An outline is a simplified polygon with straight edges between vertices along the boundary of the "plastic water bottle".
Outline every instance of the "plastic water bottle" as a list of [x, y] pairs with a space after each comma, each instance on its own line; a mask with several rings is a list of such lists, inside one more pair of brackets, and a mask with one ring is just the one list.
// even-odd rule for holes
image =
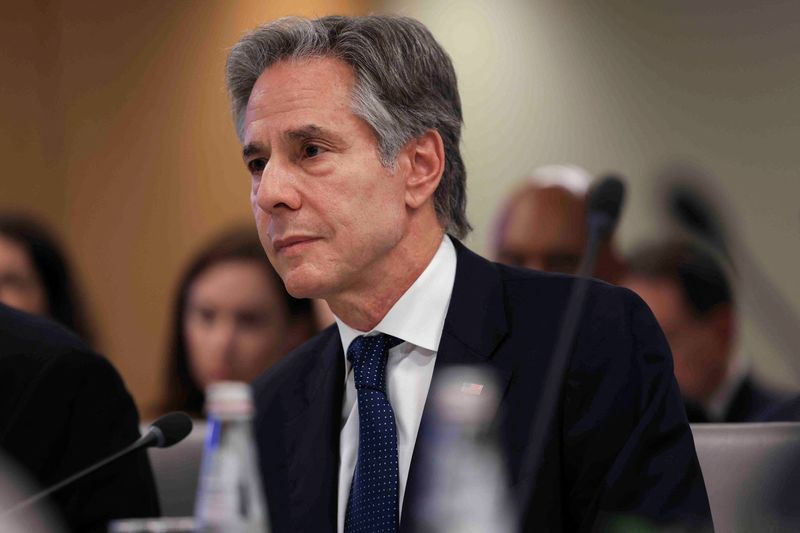
[[455, 366], [443, 370], [432, 386], [434, 418], [428, 434], [431, 438], [422, 443], [427, 465], [423, 493], [415, 522], [419, 530], [426, 533], [477, 533], [481, 532], [508, 533], [515, 531], [516, 517], [512, 503], [506, 469], [492, 424], [497, 412], [499, 400], [493, 376], [489, 371], [476, 368]]
[[209, 422], [202, 462], [195, 509], [196, 530], [203, 533], [262, 533], [269, 531], [268, 515], [260, 475], [252, 428], [253, 405], [251, 389], [248, 384], [237, 382], [219, 382], [209, 386], [206, 392], [206, 410]]

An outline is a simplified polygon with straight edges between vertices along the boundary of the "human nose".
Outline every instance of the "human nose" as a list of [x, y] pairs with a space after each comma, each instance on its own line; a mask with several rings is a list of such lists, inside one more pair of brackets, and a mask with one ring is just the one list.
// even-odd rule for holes
[[254, 201], [258, 208], [269, 213], [282, 209], [294, 210], [299, 209], [302, 201], [297, 186], [296, 173], [292, 169], [290, 163], [274, 155], [266, 165], [254, 194]]
[[206, 338], [209, 345], [218, 356], [219, 358], [224, 359], [228, 358], [228, 353], [234, 348], [236, 341], [236, 326], [232, 320], [226, 319], [217, 320], [209, 329]]

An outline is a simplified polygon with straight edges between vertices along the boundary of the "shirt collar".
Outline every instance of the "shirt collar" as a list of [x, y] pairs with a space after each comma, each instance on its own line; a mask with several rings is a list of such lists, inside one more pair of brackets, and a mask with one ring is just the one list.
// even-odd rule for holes
[[449, 237], [444, 235], [439, 248], [426, 268], [406, 292], [401, 296], [375, 328], [368, 332], [363, 332], [350, 327], [334, 315], [340, 334], [345, 355], [351, 342], [358, 336], [385, 333], [432, 352], [437, 352], [455, 280], [456, 262], [456, 251]]

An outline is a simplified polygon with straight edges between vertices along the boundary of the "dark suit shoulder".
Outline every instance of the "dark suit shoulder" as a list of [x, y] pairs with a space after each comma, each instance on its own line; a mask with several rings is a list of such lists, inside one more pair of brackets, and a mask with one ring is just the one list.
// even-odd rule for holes
[[49, 319], [22, 312], [4, 305], [0, 304], [0, 336], [3, 340], [3, 344], [0, 348], [0, 357], [22, 353], [27, 355], [42, 354], [50, 355], [71, 352], [90, 352], [90, 350], [82, 340], [73, 332], [61, 325]]
[[[137, 409], [120, 376], [109, 361], [92, 351], [72, 333], [51, 321], [34, 317], [2, 307], [0, 311], [0, 447], [26, 469], [41, 486], [48, 486], [125, 447], [139, 437]], [[152, 475], [146, 454], [138, 454], [110, 465], [88, 477], [60, 490], [53, 499], [65, 522], [75, 531], [105, 531], [110, 518], [152, 516], [158, 513], [158, 504]]]
[[[561, 394], [558, 442], [561, 446], [551, 449], [552, 457], [563, 457], [560, 467], [564, 488], [569, 494], [563, 519], [566, 530], [588, 530], [601, 516], [631, 513], [659, 522], [704, 522], [710, 514], [691, 436], [672, 370], [672, 359], [665, 337], [649, 309], [638, 295], [629, 290], [596, 280], [494, 265], [501, 278], [508, 329], [503, 352], [512, 353], [518, 369], [516, 380], [529, 382], [534, 390], [542, 386], [536, 378], [556, 350], [556, 337], [563, 324], [569, 300], [578, 282], [587, 283], [586, 292]], [[660, 472], [659, 489], [654, 491], [642, 477], [642, 471]], [[527, 436], [528, 432], [512, 426], [512, 435]], [[670, 505], [665, 506], [665, 494], [669, 494]]]
[[[531, 316], [538, 317], [545, 314], [556, 319], [554, 325], [562, 319], [575, 285], [580, 279], [572, 275], [537, 271], [498, 264], [494, 265], [501, 277], [506, 298], [509, 303], [505, 308], [528, 320]], [[596, 327], [613, 325], [622, 335], [629, 335], [634, 319], [646, 321], [655, 326], [655, 320], [643, 300], [632, 291], [594, 278], [581, 280], [588, 283], [584, 304], [581, 315], [581, 327], [592, 326]], [[651, 328], [647, 328], [649, 333], [655, 333], [658, 341], [662, 340], [660, 330], [653, 332]]]
[[115, 406], [122, 400], [127, 408], [132, 402], [119, 375], [111, 363], [103, 357], [93, 352], [75, 334], [51, 320], [22, 313], [4, 306], [0, 306], [0, 386], [4, 392], [0, 398], [0, 423], [7, 430], [20, 409], [30, 410], [31, 406], [40, 404], [51, 412], [69, 407], [75, 397], [84, 396], [104, 399], [98, 406]]
[[[505, 265], [498, 263], [491, 263], [492, 267], [496, 270], [508, 289], [515, 290], [534, 290], [543, 291], [548, 295], [568, 295], [577, 281], [583, 278], [568, 274], [541, 271]], [[595, 278], [588, 278], [589, 287], [588, 292], [592, 294], [598, 294], [605, 298], [611, 296], [624, 297], [623, 294], [629, 293], [635, 297], [635, 293], [624, 288], [616, 286]]]

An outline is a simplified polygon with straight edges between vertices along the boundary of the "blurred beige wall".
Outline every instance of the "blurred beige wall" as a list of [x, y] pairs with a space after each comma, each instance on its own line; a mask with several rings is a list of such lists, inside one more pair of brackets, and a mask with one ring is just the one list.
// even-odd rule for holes
[[[624, 249], [662, 234], [669, 226], [663, 215], [665, 200], [659, 196], [656, 177], [664, 164], [687, 160], [716, 176], [717, 187], [730, 205], [730, 217], [756, 267], [780, 293], [796, 315], [800, 315], [800, 122], [800, 3], [784, 0], [654, 0], [650, 2], [533, 0], [385, 0], [379, 11], [408, 15], [422, 20], [450, 53], [458, 75], [465, 119], [463, 147], [468, 174], [468, 214], [475, 230], [466, 242], [478, 252], [486, 252], [494, 215], [505, 195], [534, 167], [552, 163], [577, 163], [596, 173], [619, 171], [626, 177], [630, 189], [619, 232]], [[742, 349], [762, 376], [789, 389], [800, 389], [800, 323], [791, 331], [777, 325], [784, 316], [766, 312], [769, 298], [753, 278], [744, 276], [738, 288], [745, 296]]]
[[180, 271], [196, 247], [226, 224], [242, 221], [250, 223], [249, 184], [230, 117], [223, 76], [226, 52], [244, 32], [279, 15], [361, 14], [368, 10], [367, 0], [243, 1], [133, 0], [117, 2], [67, 0], [13, 3], [5, 6], [0, 25], [2, 83], [0, 87], [0, 156], [4, 162], [0, 187], [0, 209], [22, 209], [37, 214], [57, 230], [74, 259], [99, 336], [98, 348], [116, 364], [146, 417], [161, 394], [170, 302]]
[[55, 162], [52, 112], [56, 102], [43, 103], [50, 88], [50, 60], [46, 50], [54, 46], [53, 32], [48, 22], [51, 12], [46, 3], [29, 2], [5, 7], [0, 22], [0, 70], [3, 74], [0, 84], [0, 156], [2, 160], [2, 170], [0, 176], [0, 207], [17, 205], [60, 224], [64, 213], [64, 180], [61, 174], [52, 170]]

